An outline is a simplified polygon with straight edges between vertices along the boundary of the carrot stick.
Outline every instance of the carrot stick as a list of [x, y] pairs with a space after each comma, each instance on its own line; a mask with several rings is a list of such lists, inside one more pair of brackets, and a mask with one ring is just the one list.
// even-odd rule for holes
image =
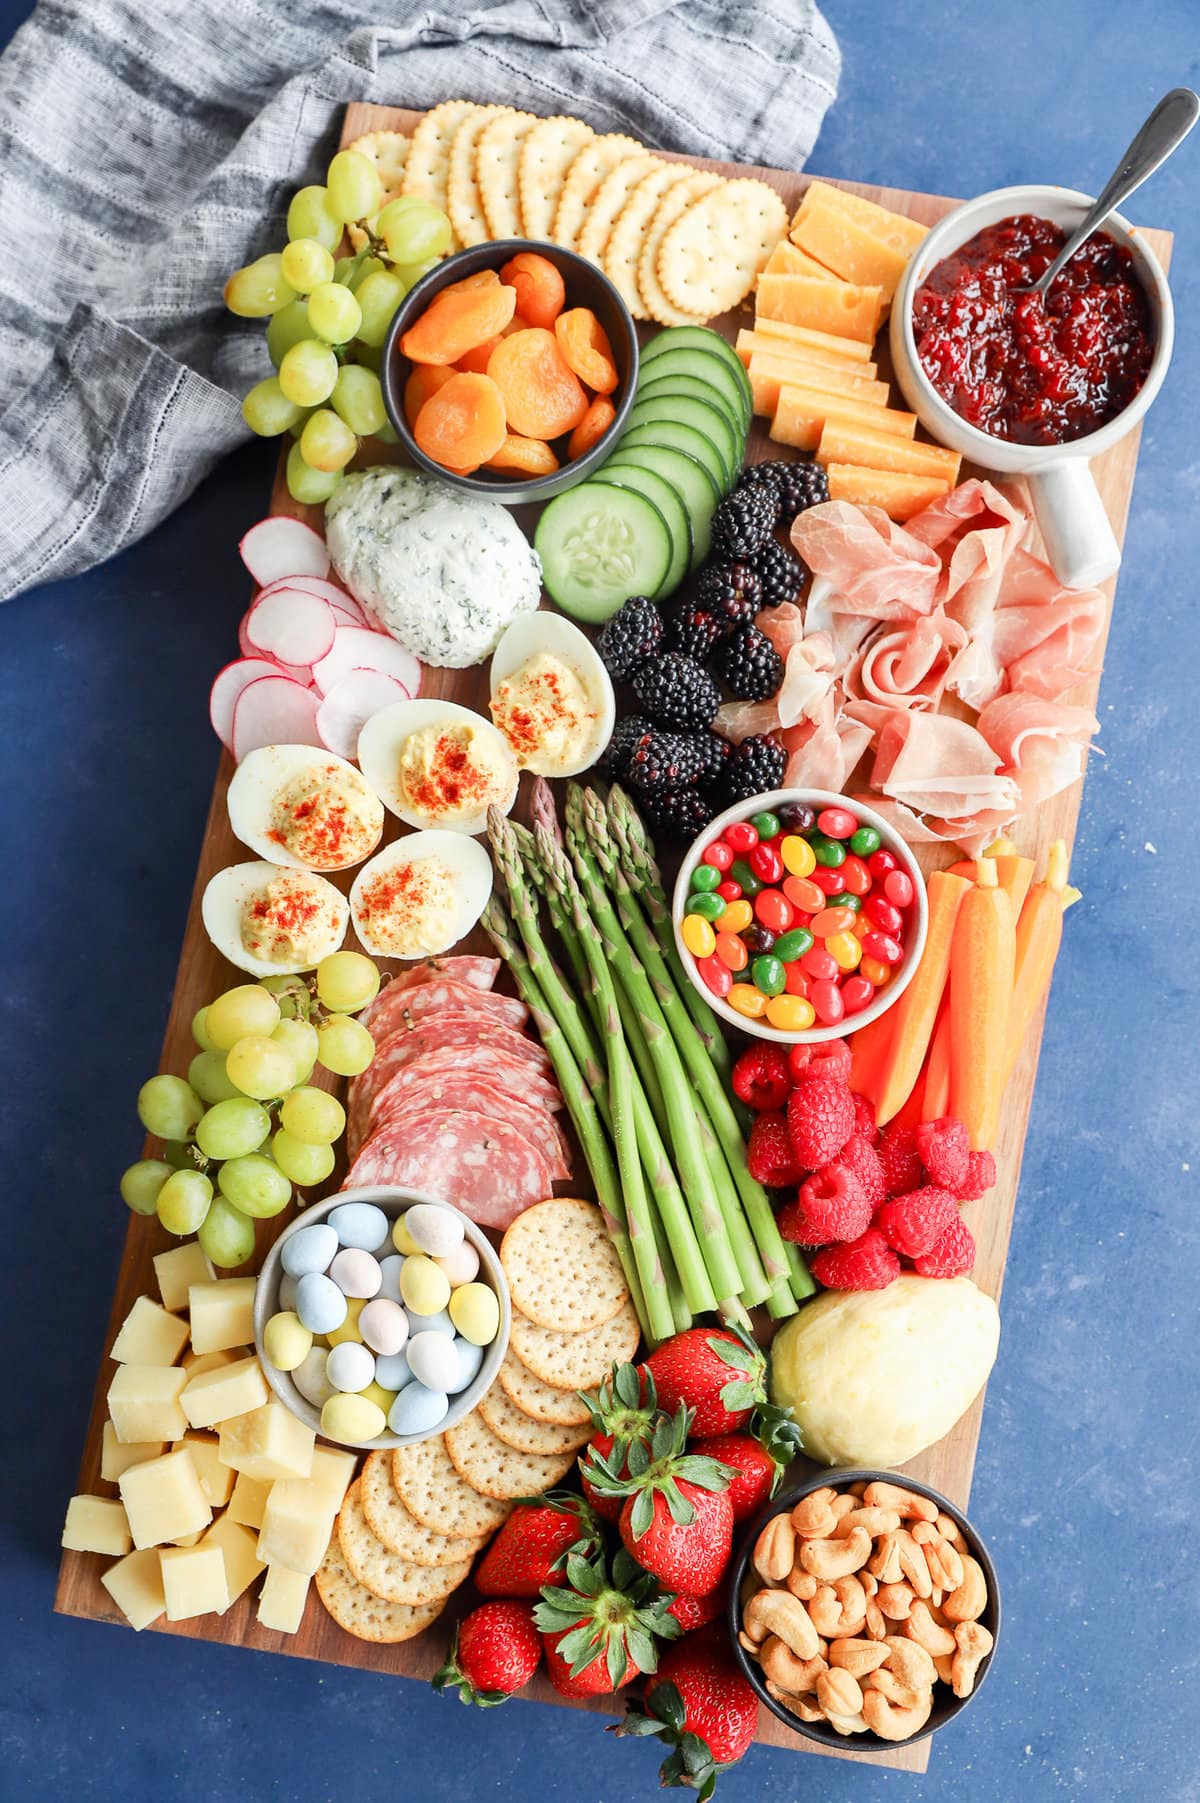
[[1029, 1027], [1049, 987], [1062, 935], [1063, 915], [1066, 904], [1068, 867], [1065, 841], [1059, 840], [1050, 845], [1045, 876], [1028, 893], [1016, 927], [1014, 985], [1007, 1029], [1004, 1080], [1008, 1079], [1020, 1055]]
[[975, 870], [975, 861], [971, 859], [963, 859], [949, 867], [947, 874], [963, 878], [968, 881], [974, 882]]
[[894, 1009], [889, 1009], [866, 1026], [853, 1033], [849, 1039], [852, 1061], [850, 1085], [854, 1092], [865, 1096], [874, 1103], [878, 1077], [891, 1040]]
[[893, 1129], [913, 1128], [924, 1119], [924, 1101], [928, 1060], [903, 1107], [893, 1117], [889, 1125]]
[[894, 1022], [890, 1042], [883, 1056], [876, 1081], [877, 1120], [881, 1126], [896, 1115], [910, 1095], [916, 1083], [931, 1040], [949, 972], [955, 925], [961, 904], [972, 886], [968, 880], [945, 872], [934, 872], [928, 879], [928, 930], [924, 949], [916, 973], [889, 1014]]
[[984, 857], [977, 861], [975, 886], [962, 901], [954, 931], [950, 979], [950, 1077], [949, 1112], [967, 1125], [973, 1150], [984, 1148], [998, 1118], [1004, 1085], [1015, 962], [1015, 925], [1009, 898], [999, 884], [995, 860]]
[[1029, 858], [1008, 854], [997, 854], [995, 858], [998, 878], [1001, 886], [1009, 896], [1013, 919], [1018, 920], [1034, 875], [1034, 861]]
[[950, 1009], [948, 999], [940, 1011], [927, 1060], [919, 1119], [926, 1121], [943, 1119], [949, 1112], [951, 1032]]

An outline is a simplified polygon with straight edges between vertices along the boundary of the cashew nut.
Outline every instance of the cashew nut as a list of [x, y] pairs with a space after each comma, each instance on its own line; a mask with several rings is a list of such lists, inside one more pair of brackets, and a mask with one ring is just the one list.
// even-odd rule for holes
[[885, 1533], [897, 1530], [900, 1525], [900, 1517], [896, 1512], [869, 1507], [859, 1507], [843, 1515], [835, 1531], [835, 1538], [847, 1538], [856, 1527], [864, 1528], [873, 1538]]
[[932, 1657], [954, 1654], [956, 1645], [952, 1631], [935, 1620], [927, 1604], [920, 1600], [915, 1600], [903, 1627], [904, 1636], [914, 1641]]
[[877, 1691], [899, 1708], [913, 1707], [921, 1695], [921, 1687], [908, 1686], [889, 1666], [885, 1665], [865, 1676], [862, 1686], [864, 1692], [871, 1690]]
[[902, 1621], [907, 1619], [914, 1599], [914, 1593], [910, 1585], [900, 1580], [900, 1582], [879, 1585], [876, 1599], [880, 1608], [885, 1616], [894, 1621]]
[[757, 1593], [745, 1611], [745, 1627], [752, 1638], [763, 1640], [770, 1634], [776, 1634], [799, 1659], [810, 1659], [818, 1654], [818, 1633], [807, 1609], [801, 1601], [783, 1590], [765, 1590]]
[[878, 1580], [863, 1567], [856, 1575], [868, 1597], [874, 1597], [878, 1589]]
[[751, 1658], [758, 1659], [761, 1653], [761, 1644], [750, 1637], [745, 1630], [741, 1629], [738, 1634], [739, 1643]]
[[865, 1621], [867, 1600], [861, 1586], [853, 1575], [835, 1580], [833, 1586], [821, 1585], [807, 1608], [813, 1624], [819, 1634], [830, 1640], [855, 1636], [861, 1631]]
[[898, 1531], [882, 1535], [867, 1563], [867, 1569], [884, 1586], [898, 1582], [902, 1576], [900, 1560]]
[[923, 1549], [935, 1590], [953, 1591], [963, 1583], [964, 1573], [962, 1559], [955, 1547], [943, 1539], [935, 1525], [919, 1521], [912, 1529], [913, 1540]]
[[810, 1601], [815, 1594], [818, 1586], [816, 1578], [811, 1574], [794, 1567], [788, 1574], [785, 1582], [787, 1590], [802, 1601]]
[[796, 1695], [785, 1691], [768, 1679], [766, 1686], [768, 1692], [790, 1712], [806, 1723], [814, 1723], [824, 1720], [824, 1712], [811, 1695]]
[[903, 1519], [934, 1521], [938, 1514], [938, 1507], [932, 1500], [907, 1489], [884, 1481], [876, 1481], [867, 1485], [864, 1494], [864, 1500], [868, 1505], [896, 1511]]
[[859, 1500], [849, 1493], [842, 1493], [835, 1496], [830, 1506], [836, 1518], [840, 1519], [845, 1515], [856, 1509]]
[[866, 1732], [868, 1726], [861, 1713], [852, 1717], [829, 1713], [826, 1718], [831, 1726], [840, 1734], [847, 1737], [851, 1735]]
[[966, 1698], [973, 1690], [979, 1665], [990, 1652], [994, 1643], [992, 1634], [978, 1622], [961, 1622], [955, 1630], [957, 1649], [952, 1661], [951, 1680], [954, 1695], [959, 1698]]
[[967, 1555], [962, 1558], [963, 1574], [962, 1583], [944, 1600], [943, 1609], [948, 1620], [954, 1622], [974, 1621], [981, 1615], [987, 1604], [987, 1585], [983, 1570], [977, 1560]]
[[952, 1685], [952, 1677], [953, 1657], [944, 1655], [934, 1657], [934, 1664], [939, 1679], [943, 1684]]
[[832, 1532], [837, 1520], [832, 1508], [835, 1494], [830, 1488], [825, 1487], [805, 1495], [793, 1508], [789, 1518], [796, 1534], [804, 1537], [825, 1535]]
[[863, 1692], [854, 1676], [844, 1668], [834, 1667], [828, 1669], [818, 1677], [816, 1685], [817, 1699], [828, 1715], [855, 1716], [863, 1710]]
[[827, 1669], [825, 1660], [817, 1656], [808, 1660], [799, 1659], [778, 1636], [772, 1635], [762, 1645], [760, 1657], [763, 1673], [788, 1693], [796, 1694], [813, 1690], [820, 1674]]
[[882, 1665], [889, 1657], [887, 1647], [870, 1639], [852, 1638], [840, 1638], [831, 1643], [829, 1651], [829, 1662], [831, 1666], [849, 1671], [854, 1678], [858, 1679]]
[[864, 1527], [855, 1527], [846, 1539], [806, 1539], [800, 1549], [799, 1559], [802, 1568], [822, 1581], [830, 1582], [839, 1577], [850, 1575], [866, 1564], [872, 1549], [872, 1537]]
[[865, 1492], [867, 1485], [866, 1480], [860, 1480], [848, 1486], [848, 1492], [856, 1497], [861, 1499]]
[[933, 1584], [924, 1549], [917, 1544], [908, 1530], [901, 1529], [895, 1537], [901, 1571], [919, 1597], [927, 1598], [931, 1595]]
[[868, 1637], [874, 1641], [879, 1641], [885, 1638], [887, 1633], [887, 1624], [884, 1615], [875, 1598], [868, 1598], [865, 1617], [865, 1627]]
[[951, 1517], [943, 1513], [938, 1515], [935, 1524], [941, 1537], [952, 1545], [962, 1554], [968, 1550], [965, 1538], [957, 1522]]
[[932, 1691], [928, 1690], [920, 1694], [915, 1704], [905, 1708], [894, 1705], [878, 1691], [874, 1690], [868, 1693], [864, 1699], [863, 1715], [868, 1727], [884, 1740], [901, 1741], [909, 1738], [923, 1728], [932, 1710]]
[[795, 1555], [795, 1530], [787, 1514], [777, 1514], [763, 1528], [756, 1541], [751, 1561], [763, 1580], [777, 1583], [785, 1580], [792, 1568]]
[[909, 1638], [898, 1636], [888, 1636], [884, 1643], [889, 1652], [886, 1663], [904, 1685], [919, 1690], [935, 1682], [936, 1671], [932, 1657], [920, 1644]]

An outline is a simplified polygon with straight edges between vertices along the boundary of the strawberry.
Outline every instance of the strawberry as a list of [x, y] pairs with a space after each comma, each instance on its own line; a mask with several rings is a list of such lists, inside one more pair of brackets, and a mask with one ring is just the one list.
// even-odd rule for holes
[[569, 1549], [575, 1549], [589, 1556], [603, 1545], [599, 1523], [589, 1503], [576, 1495], [548, 1493], [540, 1499], [519, 1504], [498, 1532], [474, 1573], [475, 1588], [484, 1596], [539, 1598], [543, 1586], [554, 1581]]
[[660, 1408], [673, 1415], [683, 1404], [693, 1411], [693, 1431], [702, 1437], [734, 1432], [745, 1426], [756, 1406], [766, 1401], [766, 1360], [760, 1349], [745, 1334], [730, 1329], [692, 1328], [665, 1341], [647, 1359], [642, 1369], [654, 1379]]
[[853, 1130], [856, 1119], [850, 1093], [844, 1082], [819, 1074], [809, 1074], [800, 1080], [788, 1101], [788, 1125], [797, 1161], [806, 1170], [816, 1170], [836, 1158]]
[[693, 1632], [719, 1617], [724, 1609], [727, 1598], [726, 1585], [721, 1585], [705, 1596], [676, 1595], [667, 1610], [679, 1623], [683, 1634]]
[[895, 1250], [906, 1257], [914, 1258], [928, 1254], [958, 1218], [957, 1200], [950, 1191], [934, 1186], [925, 1186], [887, 1201], [876, 1213], [875, 1224]]
[[915, 1131], [910, 1127], [902, 1127], [893, 1123], [884, 1129], [876, 1150], [883, 1168], [888, 1196], [896, 1196], [910, 1191], [922, 1184], [923, 1170], [916, 1146]]
[[587, 1397], [596, 1429], [580, 1459], [583, 1492], [592, 1508], [604, 1519], [615, 1524], [620, 1514], [620, 1499], [595, 1489], [587, 1472], [592, 1454], [607, 1464], [616, 1454], [618, 1469], [624, 1472], [624, 1461], [629, 1446], [637, 1441], [649, 1441], [658, 1412], [655, 1378], [646, 1367], [636, 1368], [630, 1364], [614, 1365], [610, 1376], [597, 1392]]
[[755, 1693], [735, 1663], [723, 1631], [715, 1624], [703, 1631], [689, 1636], [665, 1655], [656, 1677], [646, 1688], [643, 1714], [632, 1709], [613, 1731], [619, 1735], [658, 1735], [672, 1748], [659, 1771], [662, 1785], [695, 1788], [702, 1803], [712, 1796], [718, 1773], [742, 1758], [754, 1740], [758, 1708]]
[[974, 1238], [961, 1218], [957, 1215], [927, 1253], [913, 1258], [914, 1270], [922, 1276], [934, 1278], [950, 1278], [969, 1273], [975, 1261], [976, 1249]]
[[736, 1434], [708, 1440], [692, 1440], [690, 1450], [695, 1454], [714, 1458], [733, 1468], [734, 1473], [726, 1493], [732, 1506], [735, 1524], [748, 1519], [777, 1491], [785, 1465], [799, 1452], [799, 1429], [777, 1410], [780, 1415], [771, 1449], [751, 1434]]
[[883, 1289], [888, 1286], [901, 1272], [900, 1260], [880, 1231], [872, 1227], [855, 1242], [827, 1247], [816, 1253], [810, 1262], [811, 1273], [826, 1289], [850, 1291]]
[[759, 1113], [752, 1126], [747, 1147], [747, 1164], [751, 1177], [768, 1187], [779, 1188], [793, 1185], [799, 1182], [802, 1172], [796, 1160], [785, 1116], [782, 1111]]
[[542, 1645], [529, 1604], [510, 1600], [490, 1601], [475, 1609], [459, 1624], [447, 1663], [432, 1678], [434, 1690], [457, 1689], [460, 1701], [485, 1707], [502, 1703], [528, 1683], [540, 1662]]
[[917, 1151], [931, 1183], [958, 1196], [968, 1176], [970, 1152], [970, 1139], [965, 1123], [953, 1117], [947, 1116], [936, 1120], [921, 1122], [914, 1130]]
[[565, 1583], [545, 1586], [532, 1615], [541, 1634], [551, 1683], [564, 1696], [609, 1695], [640, 1673], [652, 1673], [657, 1663], [657, 1640], [676, 1638], [681, 1631], [679, 1622], [667, 1612], [671, 1597], [623, 1549], [615, 1554], [609, 1571], [602, 1553], [592, 1561], [573, 1551], [566, 1556]]
[[997, 1174], [996, 1163], [993, 1154], [986, 1149], [969, 1153], [966, 1177], [957, 1190], [959, 1201], [977, 1200], [995, 1185]]
[[719, 1584], [730, 1558], [734, 1520], [732, 1504], [725, 1493], [735, 1473], [732, 1467], [714, 1458], [685, 1451], [692, 1416], [685, 1406], [672, 1416], [659, 1417], [649, 1448], [642, 1442], [629, 1448], [627, 1476], [622, 1477], [610, 1466], [594, 1465], [591, 1479], [599, 1489], [624, 1498], [619, 1525], [622, 1543], [633, 1558], [671, 1590], [697, 1596], [705, 1595]]

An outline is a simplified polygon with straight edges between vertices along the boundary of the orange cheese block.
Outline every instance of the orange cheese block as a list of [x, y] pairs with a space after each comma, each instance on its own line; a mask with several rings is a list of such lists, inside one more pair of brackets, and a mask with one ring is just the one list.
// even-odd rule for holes
[[840, 371], [817, 363], [805, 363], [798, 359], [756, 352], [751, 357], [747, 368], [753, 395], [753, 409], [756, 414], [772, 417], [776, 410], [780, 386], [785, 383], [829, 395], [845, 395], [886, 409], [890, 393], [888, 384]]
[[[761, 315], [755, 319], [754, 329], [756, 335], [780, 340], [806, 355], [816, 351], [845, 360], [866, 364], [871, 360], [871, 344], [847, 337], [771, 319]], [[870, 374], [876, 373], [872, 364]]]
[[[878, 373], [877, 366], [873, 361], [856, 360], [817, 348], [779, 338], [763, 332], [741, 328], [734, 348], [747, 368], [752, 356], [760, 352], [776, 357], [789, 359], [808, 367], [814, 365], [874, 381]], [[856, 350], [866, 348], [855, 345]], [[840, 341], [849, 345], [852, 341]]]
[[784, 238], [776, 247], [765, 264], [763, 273], [802, 274], [828, 279], [832, 272], [830, 268]]
[[922, 242], [930, 228], [905, 215], [891, 211], [846, 189], [815, 181], [807, 188], [794, 218], [791, 237], [795, 240], [795, 228], [810, 208], [817, 206], [834, 207], [862, 223], [881, 241], [909, 254]]
[[889, 305], [911, 255], [909, 251], [896, 248], [877, 236], [870, 227], [841, 208], [819, 199], [809, 206], [793, 227], [793, 241], [806, 253], [844, 280], [860, 284], [873, 284], [881, 288]]
[[772, 319], [862, 341], [873, 344], [884, 310], [884, 296], [881, 288], [807, 276], [773, 274], [760, 276], [756, 295], [758, 319]]
[[828, 421], [822, 435], [816, 454], [821, 464], [857, 465], [876, 470], [885, 470], [942, 478], [953, 484], [957, 482], [961, 458], [959, 454], [938, 446], [899, 439], [891, 434], [849, 424], [844, 421]]
[[881, 508], [895, 521], [907, 520], [949, 492], [952, 484], [946, 479], [843, 464], [833, 464], [826, 466], [831, 500], [844, 500], [860, 505], [873, 505]]
[[807, 451], [815, 451], [828, 418], [859, 425], [907, 439], [915, 437], [916, 414], [894, 410], [841, 395], [830, 395], [811, 388], [782, 384], [770, 433], [771, 439]]

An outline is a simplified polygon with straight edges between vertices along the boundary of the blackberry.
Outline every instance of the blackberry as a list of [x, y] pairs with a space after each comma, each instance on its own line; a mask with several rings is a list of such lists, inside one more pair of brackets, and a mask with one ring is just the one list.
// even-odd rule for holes
[[650, 716], [668, 726], [683, 729], [709, 726], [720, 704], [720, 693], [716, 683], [700, 663], [678, 652], [670, 652], [643, 663], [634, 676], [633, 687], [641, 706]]
[[751, 557], [769, 538], [775, 524], [776, 500], [771, 490], [753, 482], [742, 482], [715, 510], [712, 517], [712, 540], [719, 553], [732, 558]]
[[772, 460], [754, 466], [745, 480], [771, 485], [777, 497], [776, 525], [790, 526], [796, 516], [812, 506], [829, 500], [828, 474], [821, 465], [811, 460], [798, 461]]
[[613, 774], [644, 793], [654, 793], [694, 786], [698, 781], [706, 763], [703, 747], [697, 735], [666, 730], [644, 721], [643, 730], [633, 742], [621, 767], [615, 769]]
[[701, 786], [709, 787], [718, 782], [733, 751], [732, 742], [712, 731], [698, 735], [705, 761], [699, 780]]
[[656, 834], [683, 840], [693, 839], [709, 825], [717, 810], [712, 801], [695, 788], [681, 788], [662, 792], [643, 799], [642, 810], [652, 831]]
[[765, 700], [776, 693], [783, 679], [783, 661], [770, 640], [755, 625], [744, 625], [736, 629], [714, 658], [714, 667], [717, 674], [735, 699], [751, 701]]
[[673, 610], [667, 621], [668, 640], [673, 649], [698, 662], [704, 662], [727, 631], [727, 622], [699, 606], [683, 602]]
[[603, 774], [612, 776], [619, 780], [623, 779], [630, 755], [637, 741], [643, 734], [652, 729], [652, 722], [640, 715], [632, 714], [618, 718], [608, 744], [596, 762], [596, 768]]
[[761, 607], [775, 607], [786, 601], [795, 600], [803, 582], [803, 567], [798, 559], [772, 538], [754, 557], [753, 566], [761, 584]]
[[736, 747], [727, 763], [716, 792], [718, 808], [722, 809], [780, 787], [786, 764], [786, 753], [772, 739], [762, 736], [749, 736]]
[[757, 572], [746, 563], [737, 562], [712, 565], [704, 570], [697, 583], [694, 606], [714, 616], [726, 632], [729, 627], [752, 621], [762, 605], [762, 584]]
[[644, 660], [655, 655], [662, 645], [665, 630], [662, 616], [653, 601], [644, 596], [635, 596], [628, 599], [616, 614], [609, 619], [596, 642], [599, 655], [611, 674], [619, 680], [628, 680]]

